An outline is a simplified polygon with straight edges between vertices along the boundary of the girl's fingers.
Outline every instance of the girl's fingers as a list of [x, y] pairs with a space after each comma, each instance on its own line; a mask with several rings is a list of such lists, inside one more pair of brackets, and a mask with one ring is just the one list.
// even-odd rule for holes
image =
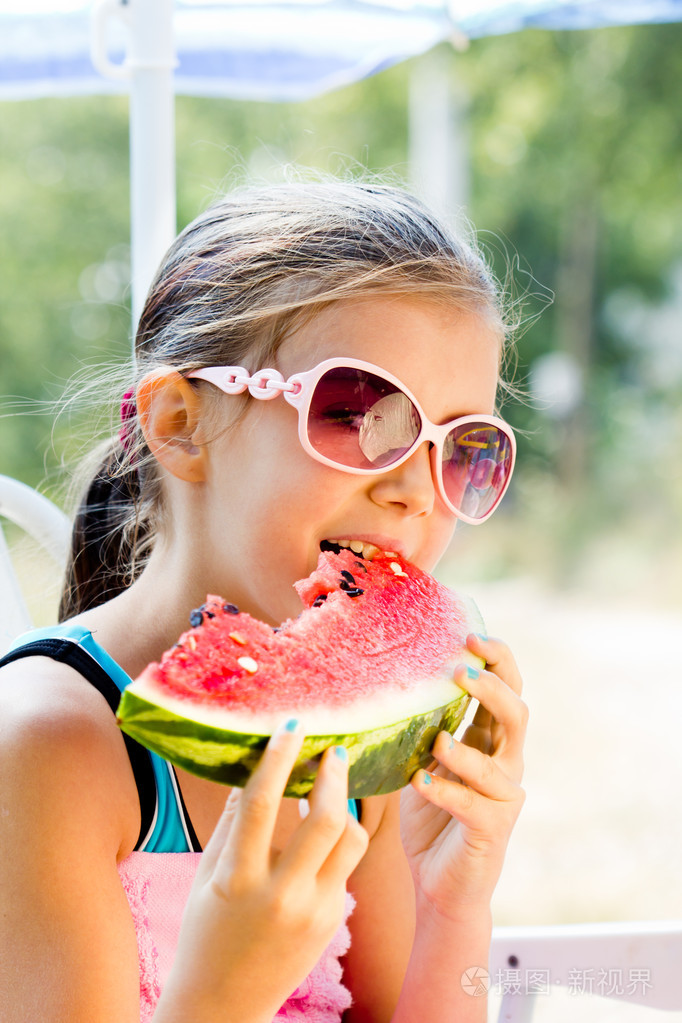
[[[513, 689], [495, 674], [489, 671], [483, 671], [474, 675], [471, 670], [462, 665], [455, 670], [455, 681], [479, 701], [484, 710], [475, 716], [466, 743], [499, 758], [503, 757], [509, 760], [510, 769], [516, 774], [522, 767], [520, 759], [528, 721], [528, 708]], [[490, 739], [485, 735], [489, 729]]]
[[[462, 665], [455, 668], [455, 681], [477, 699], [487, 713], [499, 724], [512, 731], [524, 731], [527, 723], [527, 708], [519, 696], [506, 682], [490, 671], [481, 671], [474, 675], [471, 670]], [[487, 722], [485, 716], [481, 714], [475, 723], [478, 727]]]
[[[431, 775], [419, 770], [413, 778], [411, 784], [425, 799], [447, 813], [472, 833], [483, 835], [490, 830], [492, 824], [497, 830], [505, 818], [515, 820], [523, 804], [524, 792], [520, 786], [513, 784], [504, 800], [492, 800], [469, 786], [435, 775]], [[497, 817], [497, 807], [505, 807], [506, 811], [503, 818]], [[504, 832], [508, 831], [508, 825], [503, 824]]]
[[211, 875], [228, 840], [241, 799], [242, 789], [232, 788], [229, 793], [221, 816], [201, 856], [197, 870], [197, 877], [207, 877]]
[[[202, 877], [230, 876], [237, 870], [242, 878], [264, 875], [273, 868], [272, 849], [273, 837], [284, 789], [303, 742], [303, 734], [291, 723], [279, 729], [272, 737], [255, 771], [243, 790], [233, 789], [228, 798], [223, 813], [202, 857], [200, 868]], [[348, 765], [346, 749], [335, 747], [324, 753], [313, 789], [308, 800], [309, 812], [277, 859], [276, 872], [286, 881], [286, 874], [295, 875], [304, 864], [307, 876], [325, 875], [331, 881], [345, 881], [364, 854], [367, 843], [366, 831], [349, 815], [347, 807]]]
[[471, 633], [466, 638], [467, 647], [475, 654], [485, 660], [487, 669], [502, 678], [505, 682], [519, 697], [522, 691], [522, 679], [514, 658], [508, 646], [500, 640], [492, 638], [487, 638], [475, 633]]
[[312, 875], [320, 872], [334, 850], [344, 837], [349, 824], [349, 817], [347, 805], [348, 781], [348, 756], [344, 747], [332, 747], [326, 751], [321, 760], [315, 783], [308, 799], [309, 812], [291, 839], [280, 860], [278, 868], [283, 874], [297, 870], [301, 862], [305, 862]]
[[318, 874], [319, 880], [333, 885], [345, 882], [358, 865], [367, 850], [369, 839], [368, 834], [361, 824], [348, 812], [346, 818], [346, 824], [343, 835], [331, 851]]
[[510, 798], [518, 787], [516, 781], [510, 777], [494, 758], [472, 747], [455, 740], [446, 732], [441, 732], [435, 742], [433, 751], [440, 765], [457, 778], [457, 782], [487, 798], [497, 801], [504, 801]]
[[428, 801], [446, 811], [467, 828], [477, 829], [489, 819], [494, 806], [506, 805], [516, 818], [523, 802], [524, 794], [520, 786], [504, 772], [492, 758], [471, 747], [455, 741], [453, 747], [443, 751], [445, 733], [441, 733], [436, 745], [440, 748], [438, 759], [450, 772], [457, 775], [458, 780], [443, 776], [439, 770], [434, 773], [419, 770], [412, 779], [412, 784]]
[[223, 844], [221, 858], [226, 857], [235, 865], [241, 862], [243, 866], [256, 871], [268, 869], [275, 825], [285, 787], [302, 745], [304, 736], [296, 721], [291, 720], [280, 727], [272, 736], [256, 769], [243, 790], [229, 832], [229, 842]]
[[[513, 694], [518, 698], [522, 690], [522, 680], [515, 661], [507, 645], [500, 640], [487, 638], [473, 632], [467, 636], [467, 646], [473, 653], [486, 660], [486, 677], [492, 686], [485, 695], [476, 684], [477, 676], [472, 680], [470, 676], [471, 669], [467, 672], [465, 688], [480, 700], [472, 721], [461, 741], [483, 752], [493, 754], [508, 746], [510, 741], [520, 752], [527, 721], [527, 709], [520, 699], [507, 698]], [[495, 703], [494, 694], [495, 685], [499, 699]], [[464, 679], [463, 669], [459, 669], [462, 673], [458, 678]], [[504, 731], [511, 726], [511, 734]], [[495, 684], [495, 678], [499, 679], [500, 684]]]
[[462, 743], [478, 750], [486, 754], [491, 754], [493, 750], [492, 726], [493, 720], [491, 715], [486, 710], [485, 715], [481, 722], [477, 722], [477, 716], [475, 715], [472, 723], [466, 729], [461, 739]]

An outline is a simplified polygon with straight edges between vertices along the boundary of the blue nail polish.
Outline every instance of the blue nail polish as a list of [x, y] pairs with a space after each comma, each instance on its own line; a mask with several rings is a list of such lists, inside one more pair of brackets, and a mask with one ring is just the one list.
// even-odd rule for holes
[[346, 762], [348, 761], [348, 754], [347, 749], [343, 746], [334, 746], [334, 753], [341, 761]]
[[487, 641], [488, 637], [485, 634], [478, 632], [474, 634], [483, 641]]
[[423, 778], [423, 782], [425, 785], [429, 785], [432, 783], [432, 779], [430, 774], [428, 772], [424, 771]]
[[466, 671], [467, 673], [467, 677], [472, 680], [478, 678], [480, 675], [480, 671], [472, 666], [467, 665]]
[[298, 727], [299, 723], [298, 719], [292, 718], [286, 722], [284, 726], [284, 730], [290, 733], [292, 733], [296, 731]]

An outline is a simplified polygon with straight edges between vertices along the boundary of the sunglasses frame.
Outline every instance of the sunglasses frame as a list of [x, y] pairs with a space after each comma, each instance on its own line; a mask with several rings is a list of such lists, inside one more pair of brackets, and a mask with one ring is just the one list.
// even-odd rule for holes
[[[432, 446], [429, 452], [432, 470], [441, 499], [458, 518], [475, 526], [486, 521], [498, 507], [510, 483], [516, 458], [516, 439], [510, 426], [500, 418], [484, 414], [461, 416], [441, 425], [431, 422], [410, 390], [396, 377], [380, 367], [362, 360], [334, 358], [323, 361], [310, 370], [296, 373], [286, 380], [277, 369], [264, 368], [251, 375], [242, 366], [206, 367], [185, 374], [187, 378], [207, 380], [228, 395], [239, 394], [247, 390], [251, 396], [259, 400], [270, 400], [282, 394], [287, 402], [297, 410], [299, 423], [298, 431], [300, 443], [308, 455], [323, 464], [354, 475], [380, 475], [397, 468], [407, 460], [423, 442], [429, 442]], [[410, 448], [392, 463], [379, 468], [357, 468], [329, 459], [311, 445], [308, 435], [308, 414], [316, 386], [327, 372], [339, 368], [356, 369], [379, 377], [398, 389], [411, 401], [421, 420], [421, 429]], [[447, 496], [443, 480], [442, 463], [443, 446], [447, 436], [455, 427], [476, 424], [496, 427], [510, 441], [511, 465], [504, 485], [493, 505], [484, 516], [473, 518], [455, 507]]]

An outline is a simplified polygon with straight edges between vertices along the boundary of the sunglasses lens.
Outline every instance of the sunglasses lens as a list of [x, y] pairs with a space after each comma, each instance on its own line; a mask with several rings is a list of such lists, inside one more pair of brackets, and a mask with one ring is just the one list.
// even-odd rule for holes
[[392, 464], [409, 450], [419, 435], [421, 423], [418, 413], [411, 401], [400, 389], [381, 377], [361, 369], [341, 367], [330, 370], [322, 376], [313, 393], [308, 414], [307, 432], [311, 446], [326, 458], [342, 466], [363, 469], [379, 469]]
[[512, 469], [512, 445], [509, 437], [495, 425], [468, 423], [454, 428], [447, 436], [444, 447], [442, 468], [444, 489], [451, 504], [473, 520], [482, 519], [492, 511], [505, 491]]

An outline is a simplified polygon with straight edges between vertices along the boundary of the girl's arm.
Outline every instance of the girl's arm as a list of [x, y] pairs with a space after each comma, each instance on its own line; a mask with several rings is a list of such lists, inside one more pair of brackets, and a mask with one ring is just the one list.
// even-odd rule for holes
[[344, 981], [352, 993], [353, 1004], [344, 1016], [344, 1023], [387, 1023], [391, 1020], [402, 986], [414, 939], [415, 923], [414, 890], [408, 863], [400, 838], [400, 792], [388, 796], [368, 798], [362, 801], [361, 820], [369, 835], [369, 844], [367, 852], [349, 880], [349, 889], [356, 898], [356, 906], [350, 918], [351, 945], [343, 961]]
[[363, 801], [363, 819], [370, 833], [369, 850], [349, 882], [359, 902], [350, 922], [353, 941], [346, 959], [345, 974], [355, 1002], [344, 1018], [350, 1023], [462, 1023], [486, 1019], [486, 998], [470, 995], [461, 985], [462, 974], [471, 968], [487, 967], [491, 932], [490, 900], [501, 869], [508, 838], [524, 799], [520, 784], [527, 711], [519, 696], [522, 683], [511, 655], [502, 643], [470, 637], [470, 649], [487, 659], [489, 670], [470, 680], [461, 667], [456, 679], [479, 700], [479, 708], [461, 744], [442, 732], [433, 748], [438, 766], [427, 775], [420, 771], [402, 794], [402, 826], [400, 830], [395, 796], [385, 800], [377, 827], [377, 800]]
[[136, 790], [121, 737], [105, 700], [89, 685], [62, 664], [33, 658], [2, 668], [0, 696], [0, 992], [0, 1019], [5, 1023], [26, 1023], [27, 1019], [50, 1023], [137, 1023], [139, 1019], [139, 977], [137, 947], [133, 922], [116, 867], [118, 855], [125, 855], [135, 842], [140, 817], [129, 810], [137, 804]]
[[525, 798], [520, 785], [523, 768], [522, 754], [528, 715], [526, 705], [520, 700], [521, 680], [511, 653], [503, 643], [471, 635], [467, 641], [470, 650], [486, 659], [488, 669], [471, 678], [463, 666], [457, 669], [456, 680], [478, 700], [480, 705], [462, 743], [441, 732], [433, 748], [437, 766], [433, 772], [419, 771], [403, 794], [402, 819], [403, 842], [410, 864], [416, 893], [417, 929], [412, 953], [393, 1023], [414, 1023], [425, 1018], [431, 1023], [484, 1023], [487, 999], [469, 994], [461, 982], [465, 970], [487, 967], [491, 932], [490, 901], [501, 871], [508, 840]]

